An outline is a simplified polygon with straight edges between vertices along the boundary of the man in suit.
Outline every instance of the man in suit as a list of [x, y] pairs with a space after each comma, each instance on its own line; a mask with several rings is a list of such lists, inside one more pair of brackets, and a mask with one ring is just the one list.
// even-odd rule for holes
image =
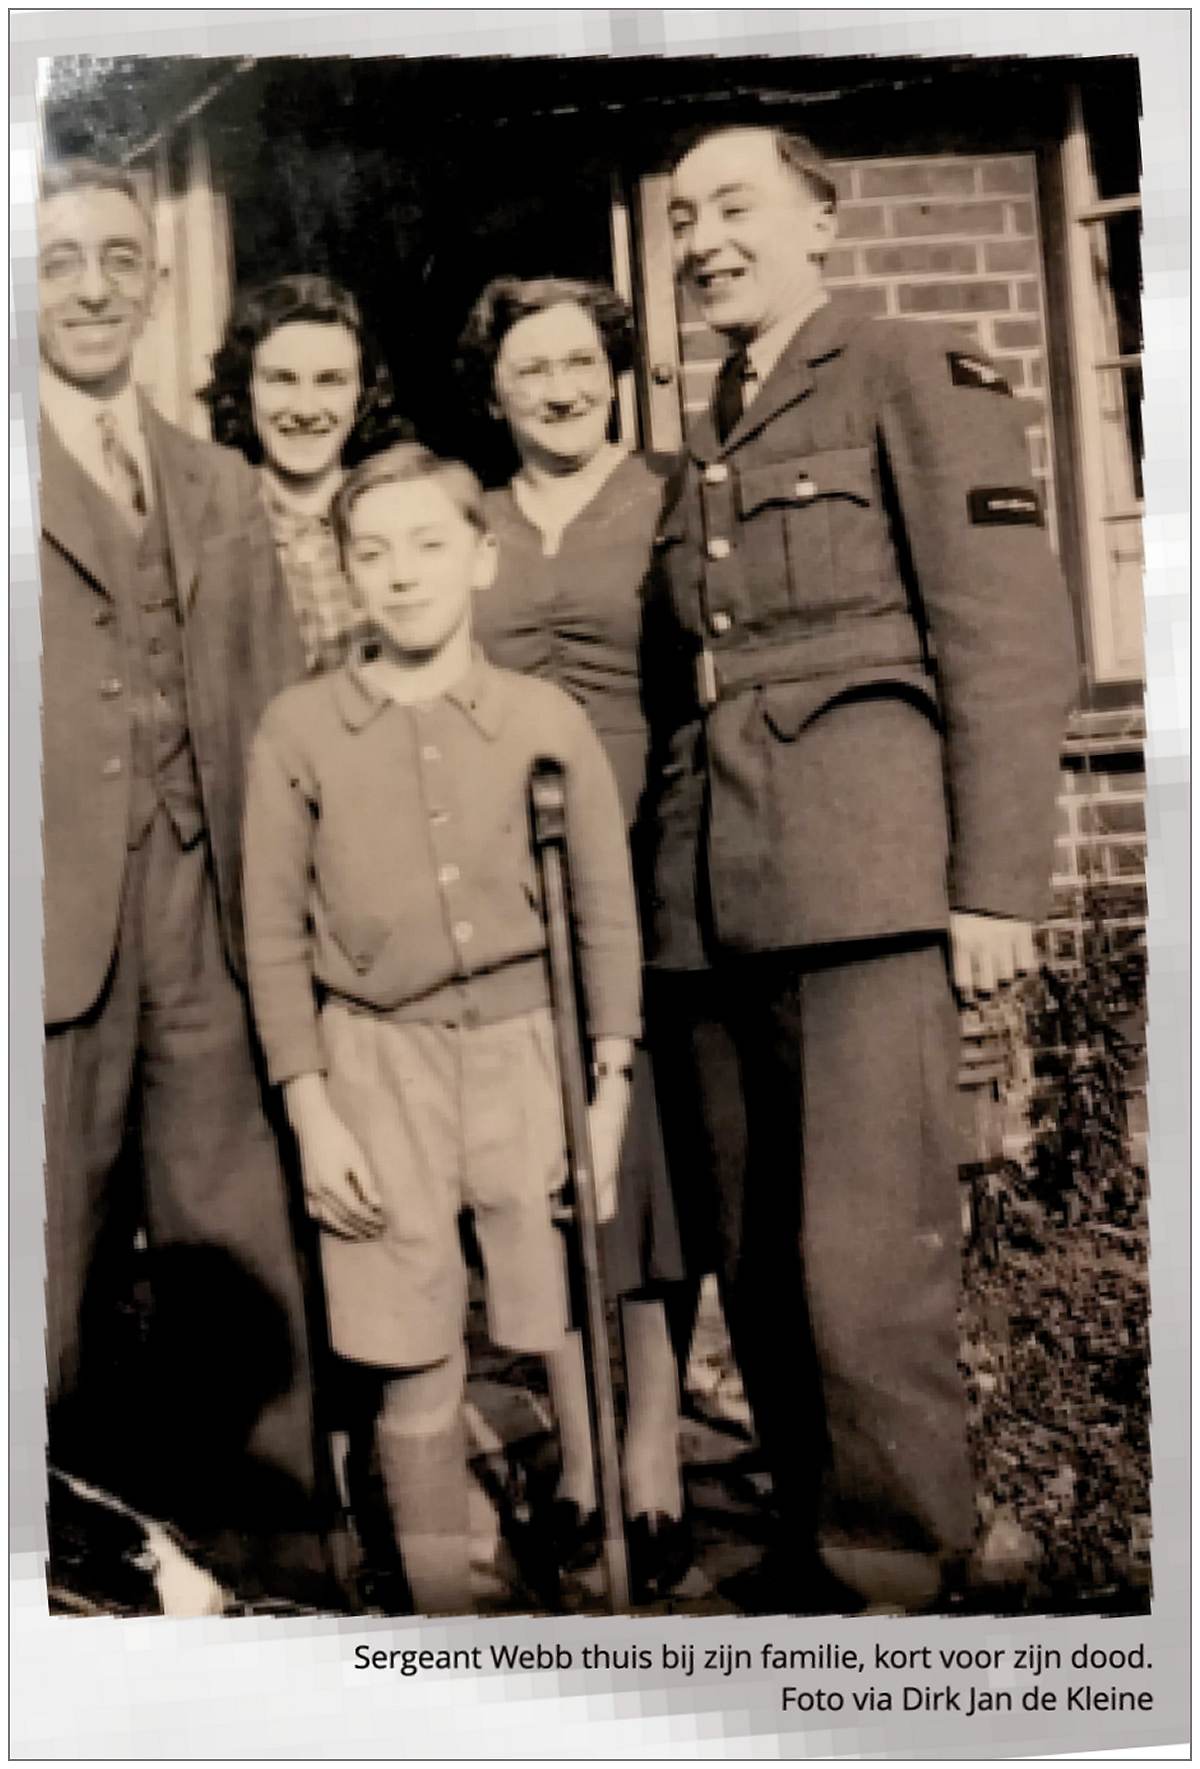
[[[151, 303], [156, 274], [150, 222], [128, 177], [91, 161], [65, 161], [47, 170], [38, 209], [40, 346], [45, 909], [47, 1336], [52, 1459], [175, 1521], [226, 1558], [231, 1577], [252, 1579], [245, 1543], [302, 1572], [319, 1562], [313, 1531], [314, 1453], [308, 1351], [298, 1268], [276, 1138], [268, 1119], [243, 985], [240, 840], [245, 751], [265, 704], [304, 667], [254, 476], [237, 454], [192, 439], [163, 420], [132, 385], [131, 356]], [[148, 1247], [156, 1392], [118, 1412], [112, 1336], [130, 1244], [140, 1226]]]
[[675, 164], [670, 210], [679, 271], [732, 349], [668, 498], [658, 546], [659, 588], [648, 609], [646, 679], [660, 754], [653, 821], [649, 959], [661, 973], [664, 1026], [654, 1043], [672, 1116], [673, 1170], [690, 1175], [694, 1257], [716, 1262], [734, 1340], [783, 1518], [782, 1585], [761, 1599], [771, 1607], [933, 1604], [972, 1548], [974, 1507], [956, 1355], [960, 1260], [956, 1144], [957, 1020], [953, 995], [988, 994], [1033, 965], [1033, 927], [1047, 895], [1058, 747], [1075, 680], [1067, 598], [1047, 543], [1017, 405], [997, 371], [943, 327], [859, 319], [825, 294], [821, 265], [836, 233], [835, 187], [811, 143], [769, 128], [710, 132]]

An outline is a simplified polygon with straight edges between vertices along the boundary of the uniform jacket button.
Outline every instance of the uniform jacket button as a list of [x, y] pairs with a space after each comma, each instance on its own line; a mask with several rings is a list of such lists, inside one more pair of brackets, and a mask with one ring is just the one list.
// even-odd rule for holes
[[101, 684], [101, 695], [106, 698], [113, 698], [120, 695], [123, 685], [120, 679], [116, 677], [110, 677], [103, 680]]
[[114, 757], [106, 760], [103, 765], [102, 772], [104, 777], [112, 778], [118, 776], [122, 770], [122, 764], [120, 758]]
[[729, 632], [733, 624], [732, 616], [726, 611], [718, 610], [713, 613], [710, 619], [710, 627], [713, 634], [719, 636], [723, 635]]
[[731, 549], [730, 543], [727, 538], [719, 536], [709, 540], [707, 548], [708, 556], [714, 560], [724, 560], [729, 556]]
[[802, 476], [797, 481], [794, 488], [794, 495], [798, 500], [807, 501], [816, 496], [817, 489], [813, 481], [808, 476]]
[[711, 463], [704, 469], [704, 479], [707, 484], [717, 485], [725, 483], [729, 476], [729, 469], [724, 463]]
[[474, 931], [473, 925], [468, 921], [463, 920], [454, 924], [453, 933], [456, 941], [461, 944], [467, 942], [473, 937]]

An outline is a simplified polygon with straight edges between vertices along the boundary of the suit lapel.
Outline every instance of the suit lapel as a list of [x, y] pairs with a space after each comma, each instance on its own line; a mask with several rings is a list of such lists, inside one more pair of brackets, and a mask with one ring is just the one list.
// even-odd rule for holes
[[692, 452], [701, 463], [729, 454], [769, 425], [782, 411], [806, 397], [816, 384], [812, 366], [841, 350], [848, 318], [834, 298], [821, 307], [809, 320], [802, 324], [765, 380], [758, 393], [721, 445], [717, 437], [712, 402], [693, 430]]
[[725, 452], [734, 450], [765, 427], [783, 410], [807, 396], [815, 384], [806, 347], [799, 336], [793, 341], [767, 377], [757, 395], [743, 412], [726, 439]]
[[716, 386], [714, 382], [712, 394], [703, 413], [698, 415], [691, 429], [689, 447], [695, 458], [703, 465], [715, 460], [723, 451], [717, 432], [714, 409]]
[[[105, 495], [92, 481], [63, 444], [52, 424], [43, 416], [39, 430], [41, 530], [48, 540], [69, 558], [97, 591], [112, 597], [115, 566], [106, 537], [111, 525], [104, 520]], [[120, 520], [114, 505], [111, 522]]]
[[143, 427], [162, 506], [181, 609], [186, 613], [194, 597], [199, 577], [200, 549], [204, 514], [211, 491], [211, 469], [206, 459], [208, 451], [161, 417], [148, 399], [140, 400]]

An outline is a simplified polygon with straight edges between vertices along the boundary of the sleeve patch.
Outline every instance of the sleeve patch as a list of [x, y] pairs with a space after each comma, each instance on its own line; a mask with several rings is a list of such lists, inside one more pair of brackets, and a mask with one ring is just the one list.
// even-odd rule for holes
[[1022, 487], [974, 488], [966, 494], [970, 519], [973, 524], [990, 525], [1029, 525], [1044, 526], [1044, 517], [1040, 497], [1036, 491]]
[[959, 352], [949, 352], [947, 356], [952, 384], [982, 389], [1011, 397], [1012, 393], [1009, 384], [999, 372], [983, 359]]

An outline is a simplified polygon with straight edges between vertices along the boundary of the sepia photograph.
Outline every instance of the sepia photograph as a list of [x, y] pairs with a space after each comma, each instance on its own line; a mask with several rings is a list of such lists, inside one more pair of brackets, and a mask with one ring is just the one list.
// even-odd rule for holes
[[36, 223], [44, 1045], [47, 1604], [53, 1617], [1146, 1617], [1151, 1605], [1141, 80], [1135, 55], [299, 55], [266, 56], [53, 55], [40, 64]]

